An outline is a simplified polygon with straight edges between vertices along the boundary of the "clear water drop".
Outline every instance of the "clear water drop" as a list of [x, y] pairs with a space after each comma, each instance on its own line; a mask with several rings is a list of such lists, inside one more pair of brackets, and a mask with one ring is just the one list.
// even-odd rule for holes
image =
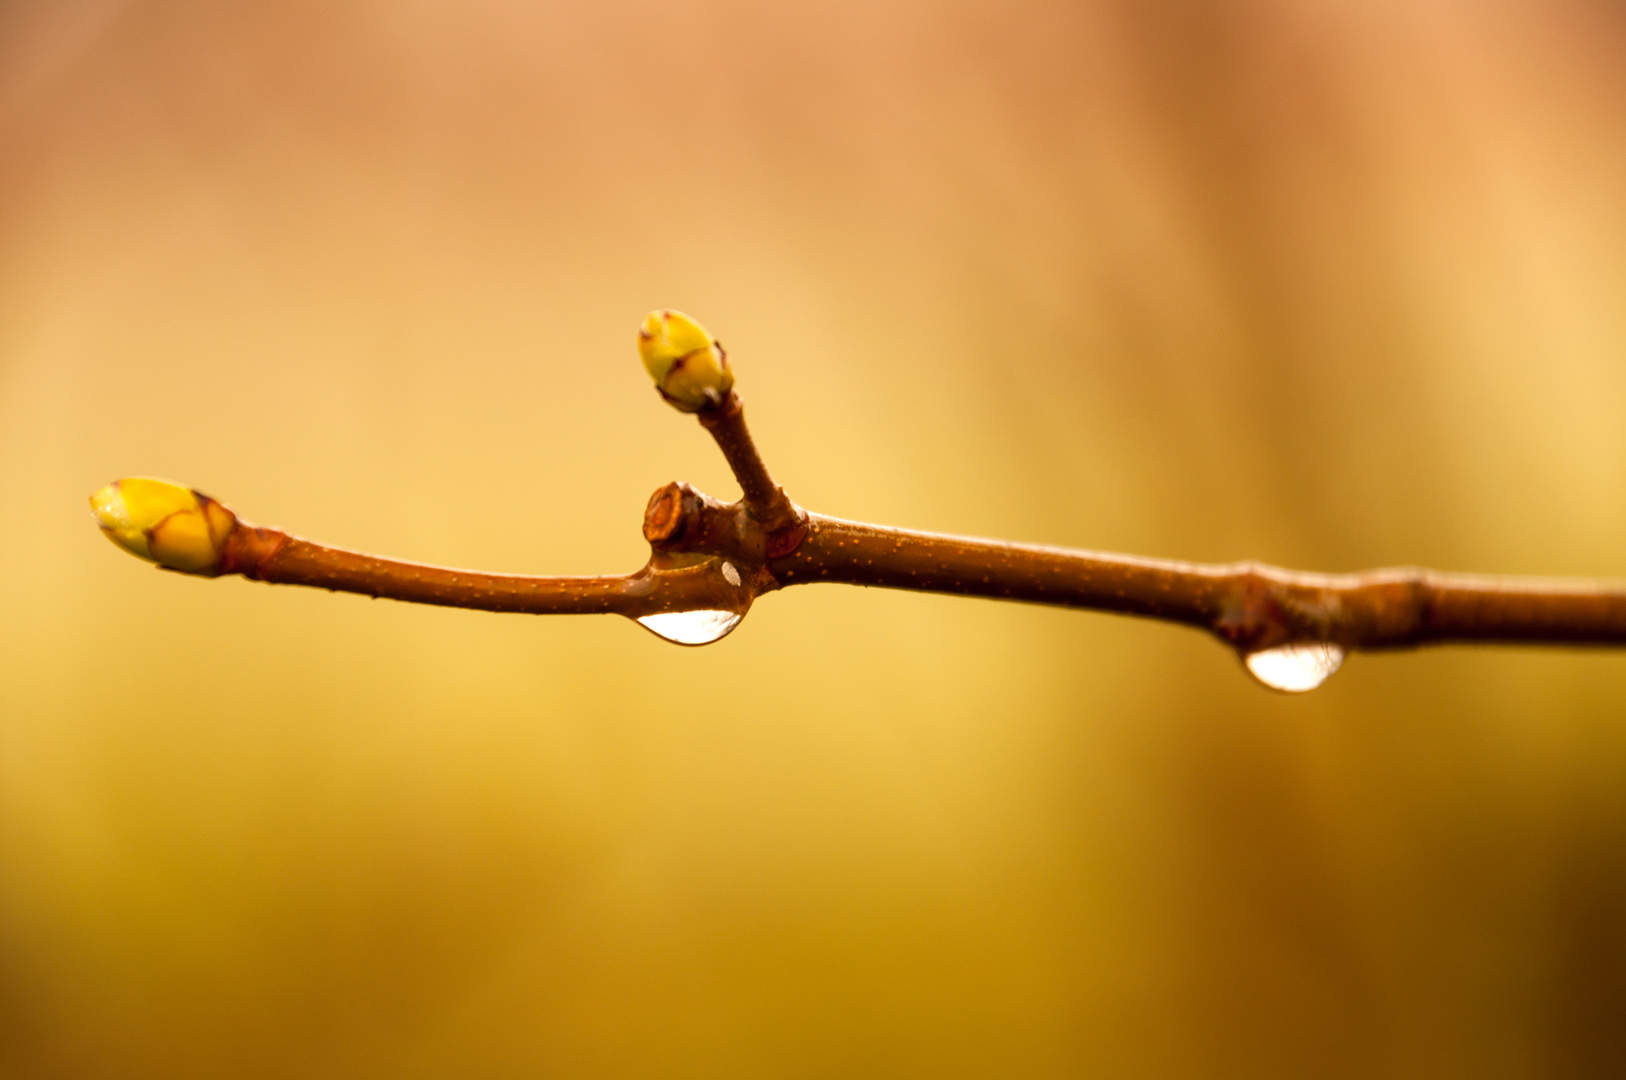
[[1346, 654], [1339, 645], [1323, 642], [1291, 644], [1258, 651], [1247, 655], [1244, 662], [1251, 674], [1267, 687], [1287, 693], [1300, 693], [1315, 689], [1339, 669]]
[[695, 646], [709, 644], [722, 638], [735, 628], [743, 618], [743, 613], [716, 609], [699, 609], [687, 611], [669, 612], [639, 617], [637, 621], [657, 635], [676, 644]]

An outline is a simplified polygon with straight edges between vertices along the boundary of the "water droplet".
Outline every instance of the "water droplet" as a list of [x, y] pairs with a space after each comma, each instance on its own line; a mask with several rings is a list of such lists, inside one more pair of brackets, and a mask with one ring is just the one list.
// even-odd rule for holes
[[696, 646], [712, 643], [725, 636], [736, 627], [743, 618], [743, 612], [709, 609], [661, 613], [637, 618], [638, 622], [659, 636], [676, 644]]
[[741, 585], [741, 578], [738, 571], [731, 562], [723, 561], [721, 569], [722, 575], [727, 580], [730, 585], [737, 587]]
[[1340, 668], [1345, 655], [1344, 650], [1336, 644], [1320, 642], [1290, 644], [1255, 652], [1245, 657], [1245, 664], [1251, 674], [1267, 687], [1287, 693], [1299, 693], [1315, 689]]

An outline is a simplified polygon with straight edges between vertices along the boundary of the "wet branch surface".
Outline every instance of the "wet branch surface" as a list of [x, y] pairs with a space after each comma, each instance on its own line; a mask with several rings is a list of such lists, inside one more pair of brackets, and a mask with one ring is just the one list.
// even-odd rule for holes
[[626, 576], [532, 577], [425, 566], [332, 548], [236, 520], [218, 572], [418, 603], [527, 614], [619, 614], [634, 618], [697, 610], [744, 613], [756, 596], [792, 585], [838, 583], [1031, 602], [1154, 618], [1207, 630], [1243, 654], [1299, 643], [1327, 643], [1348, 650], [1396, 649], [1444, 641], [1579, 645], [1626, 645], [1626, 586], [1585, 581], [1481, 577], [1407, 568], [1348, 574], [1299, 573], [1257, 564], [1207, 565], [917, 532], [811, 514], [796, 506], [774, 481], [748, 433], [739, 397], [732, 392], [698, 418], [717, 441], [742, 487], [743, 499], [725, 504], [678, 482], [659, 489], [649, 501], [642, 530], [653, 551], [648, 565]]

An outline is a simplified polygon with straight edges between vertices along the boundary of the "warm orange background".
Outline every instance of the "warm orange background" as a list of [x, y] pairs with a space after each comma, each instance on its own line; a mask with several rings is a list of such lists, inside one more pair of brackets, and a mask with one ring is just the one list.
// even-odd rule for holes
[[1626, 654], [1458, 648], [1354, 659], [1323, 691], [1298, 699], [1266, 693], [1200, 634], [1105, 616], [848, 588], [774, 594], [721, 646], [683, 651], [619, 619], [502, 617], [156, 573], [114, 550], [88, 520], [86, 495], [120, 474], [188, 481], [255, 518], [334, 543], [447, 564], [532, 572], [623, 572], [642, 563], [639, 517], [649, 491], [678, 477], [730, 498], [735, 489], [702, 431], [655, 398], [632, 350], [637, 319], [657, 305], [691, 310], [729, 346], [760, 444], [795, 498], [818, 511], [910, 526], [1214, 561], [1249, 557], [1328, 571], [1407, 563], [1489, 572], [1626, 576], [1626, 20], [1611, 0], [1343, 0], [660, 3], [9, 0], [0, 25], [0, 1077], [1534, 1077], [1626, 1074]]

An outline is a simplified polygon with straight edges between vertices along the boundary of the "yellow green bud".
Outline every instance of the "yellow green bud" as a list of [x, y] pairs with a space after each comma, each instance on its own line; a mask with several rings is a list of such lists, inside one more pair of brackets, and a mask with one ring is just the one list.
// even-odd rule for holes
[[732, 388], [734, 380], [723, 349], [702, 326], [684, 313], [670, 310], [659, 310], [650, 313], [642, 322], [638, 338], [639, 351], [645, 367], [666, 400], [681, 411], [694, 412], [723, 401]]
[[120, 479], [92, 494], [90, 502], [97, 524], [111, 541], [134, 555], [173, 570], [208, 575], [220, 568], [226, 541], [236, 524], [235, 514], [210, 497], [183, 486], [159, 479], [139, 477]]

